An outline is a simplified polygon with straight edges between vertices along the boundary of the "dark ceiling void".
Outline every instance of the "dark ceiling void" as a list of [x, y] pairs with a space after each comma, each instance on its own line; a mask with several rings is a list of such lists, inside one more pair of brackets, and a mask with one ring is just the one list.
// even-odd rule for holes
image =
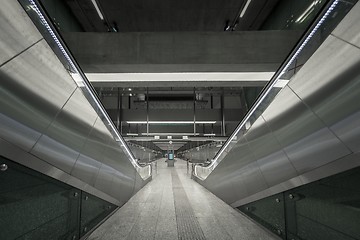
[[[167, 1], [161, 0], [150, 1], [136, 0], [95, 0], [65, 0], [68, 6], [86, 31], [97, 32], [156, 32], [179, 31], [225, 31], [227, 23], [231, 25], [232, 30], [246, 30], [259, 28], [270, 13], [279, 0], [210, 0], [206, 1], [200, 0]], [[245, 12], [240, 18], [240, 15], [246, 6]]]
[[219, 87], [199, 88], [169, 88], [161, 87], [153, 88], [149, 87], [137, 88], [96, 88], [95, 89], [115, 125], [127, 141], [158, 151], [159, 148], [165, 151], [169, 149], [176, 151], [180, 149], [184, 150], [214, 142], [224, 142], [234, 129], [248, 109], [248, 107], [251, 103], [247, 96], [254, 93], [254, 87], [235, 87], [223, 88]]
[[[244, 116], [265, 85], [315, 18], [317, 14], [328, 1], [324, 0], [189, 0], [178, 1], [158, 0], [151, 1], [138, 0], [40, 0], [45, 8], [54, 24], [58, 28], [75, 58], [87, 75], [105, 73], [102, 79], [90, 79], [96, 88], [102, 102], [119, 131], [127, 141], [156, 150], [177, 149], [184, 150], [210, 143], [224, 142]], [[203, 78], [185, 81], [169, 79], [156, 79], [152, 81], [145, 81], [142, 74], [151, 73], [181, 73], [218, 74], [223, 78], [217, 78], [213, 81]], [[238, 74], [235, 80], [228, 77], [228, 73]], [[269, 73], [270, 77], [258, 77], [259, 73]], [[248, 73], [244, 79], [238, 77]], [[132, 74], [133, 80], [126, 74]], [[132, 81], [136, 83], [128, 85]]]
[[61, 31], [70, 32], [82, 31], [89, 32], [176, 32], [191, 31], [211, 32], [234, 31], [279, 30], [305, 30], [328, 0], [216, 0], [205, 1], [201, 0], [167, 1], [161, 0], [150, 1], [134, 0], [41, 0], [54, 23]]

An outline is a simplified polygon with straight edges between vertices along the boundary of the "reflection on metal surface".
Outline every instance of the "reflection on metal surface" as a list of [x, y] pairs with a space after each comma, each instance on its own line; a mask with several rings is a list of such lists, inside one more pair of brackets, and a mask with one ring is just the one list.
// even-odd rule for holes
[[[70, 55], [66, 55], [74, 64], [69, 63], [57, 44], [63, 44], [54, 29], [51, 35], [28, 0], [18, 0], [25, 7], [22, 9], [16, 1], [6, 5], [7, 9], [0, 10], [0, 19], [7, 19], [0, 22], [0, 29], [4, 30], [1, 35], [1, 40], [6, 36], [14, 38], [14, 41], [1, 41], [0, 48], [6, 48], [6, 44], [12, 45], [5, 63], [1, 63], [0, 74], [0, 106], [1, 110], [0, 119], [0, 154], [16, 162], [110, 202], [119, 206], [123, 204], [137, 191], [151, 179], [151, 166], [142, 167], [130, 159], [131, 153], [126, 144], [113, 126], [109, 125], [110, 121], [87, 81], [82, 81], [82, 73], [74, 71], [73, 66], [78, 67]], [[13, 25], [18, 19], [23, 26]], [[14, 13], [11, 20], [6, 12]], [[25, 31], [17, 31], [16, 29], [30, 28]], [[53, 36], [57, 37], [58, 43], [54, 40]], [[29, 16], [33, 18], [33, 25]], [[27, 36], [32, 33], [36, 36]], [[67, 51], [65, 46], [62, 50]]]
[[[57, 33], [48, 21], [43, 12], [38, 5], [35, 0], [28, 0], [30, 8], [35, 12], [39, 20], [46, 30], [50, 35], [53, 41], [60, 50], [61, 54], [66, 60], [70, 68], [69, 70], [69, 74], [80, 89], [90, 96], [89, 102], [90, 101], [96, 106], [101, 119], [103, 119], [106, 125], [112, 133], [115, 140], [121, 143], [119, 146], [126, 152], [129, 159], [139, 173], [141, 166], [139, 166], [125, 142], [124, 140], [115, 127], [112, 121], [109, 117], [99, 100], [96, 96], [90, 84], [73, 59], [59, 37]], [[143, 176], [145, 181], [149, 176]]]
[[[229, 152], [233, 144], [231, 144], [235, 137], [239, 135], [241, 130], [246, 124], [256, 111], [262, 112], [266, 109], [261, 109], [260, 107], [263, 102], [267, 97], [272, 90], [285, 74], [293, 63], [299, 56], [312, 38], [322, 25], [329, 15], [334, 9], [339, 2], [336, 0], [331, 3], [331, 4], [327, 9], [322, 15], [321, 17], [304, 38], [301, 42], [296, 49], [287, 60], [275, 74], [269, 83], [254, 104], [240, 123], [236, 128], [227, 141], [219, 151], [210, 165], [207, 167], [208, 169], [205, 174], [201, 174], [201, 176], [197, 176], [202, 180], [205, 180], [208, 175], [206, 175], [207, 173], [211, 173], [213, 170], [225, 156], [227, 152]], [[277, 84], [280, 85], [284, 85], [283, 82]], [[274, 94], [273, 98], [276, 96]]]
[[[359, 132], [360, 112], [359, 96], [360, 56], [358, 48], [332, 35], [328, 36], [318, 49], [310, 54], [306, 46], [298, 56], [301, 60], [301, 68], [296, 66], [284, 74], [289, 83], [280, 89], [275, 87], [263, 93], [269, 96], [262, 96], [252, 110], [241, 123], [235, 132], [208, 167], [195, 166], [194, 174], [198, 182], [228, 203], [235, 207], [314, 181], [351, 168], [360, 164], [358, 160], [360, 136]], [[339, 27], [348, 31], [355, 31], [356, 27], [353, 23], [355, 18], [340, 23]], [[340, 2], [336, 3], [332, 2], [330, 8], [335, 5], [341, 9], [348, 3]], [[360, 6], [358, 2], [351, 11], [358, 12]], [[330, 9], [326, 9], [325, 14], [329, 14]], [[326, 23], [321, 29], [328, 28]], [[345, 16], [340, 13], [335, 16]], [[334, 26], [333, 18], [330, 23]], [[282, 66], [290, 66], [286, 63]]]

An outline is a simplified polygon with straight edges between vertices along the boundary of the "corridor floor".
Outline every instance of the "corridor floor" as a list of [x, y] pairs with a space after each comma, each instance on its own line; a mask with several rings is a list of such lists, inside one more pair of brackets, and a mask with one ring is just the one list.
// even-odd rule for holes
[[177, 160], [174, 167], [167, 167], [164, 159], [159, 159], [157, 163], [153, 163], [153, 180], [149, 183], [135, 195], [103, 224], [91, 234], [88, 239], [93, 240], [109, 240], [132, 239], [136, 240], [149, 239], [190, 240], [195, 239], [199, 240], [208, 239], [220, 240], [225, 239], [247, 240], [268, 239], [279, 239], [254, 223], [246, 217], [232, 208], [200, 185], [190, 178], [190, 168], [188, 173], [186, 162], [181, 160]]

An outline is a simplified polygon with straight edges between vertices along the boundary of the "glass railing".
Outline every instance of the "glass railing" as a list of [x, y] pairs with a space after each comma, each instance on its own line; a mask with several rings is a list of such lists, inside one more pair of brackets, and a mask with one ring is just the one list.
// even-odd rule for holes
[[279, 236], [283, 239], [292, 240], [351, 240], [360, 239], [360, 167], [296, 188], [238, 207], [238, 209]]
[[65, 68], [76, 84], [82, 91], [84, 95], [97, 113], [99, 117], [112, 135], [115, 141], [119, 142], [119, 147], [121, 148], [137, 171], [145, 181], [147, 179], [151, 176], [150, 166], [146, 166], [144, 170], [137, 162], [122, 136], [120, 134], [111, 120], [101, 102], [98, 98], [95, 91], [78, 64], [72, 56], [69, 50], [54, 26], [37, 0], [18, 0], [44, 38]]
[[266, 86], [245, 116], [225, 143], [215, 156], [210, 165], [206, 167], [196, 166], [194, 172], [195, 176], [201, 180], [205, 180], [216, 167], [226, 156], [242, 137], [251, 127], [258, 117], [261, 115], [274, 99], [279, 92], [284, 88], [305, 63], [325, 40], [338, 24], [357, 2], [357, 0], [343, 1], [336, 0], [334, 1], [330, 1], [325, 6], [303, 37]]
[[0, 240], [25, 239], [30, 240], [55, 239], [74, 240], [79, 239], [90, 233], [92, 229], [100, 223], [115, 210], [117, 206], [96, 197], [85, 192], [16, 163], [0, 156]]

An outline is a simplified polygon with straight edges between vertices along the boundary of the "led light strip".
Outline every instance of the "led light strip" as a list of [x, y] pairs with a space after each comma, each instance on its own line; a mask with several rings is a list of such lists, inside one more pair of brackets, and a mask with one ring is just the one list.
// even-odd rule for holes
[[335, 0], [328, 9], [310, 33], [306, 38], [292, 57], [285, 66], [280, 75], [280, 76], [284, 74], [288, 69], [295, 59], [300, 53], [305, 46], [310, 40], [322, 24], [333, 10], [339, 2], [338, 0]]
[[93, 100], [96, 104], [107, 121], [108, 124], [111, 128], [116, 136], [116, 141], [119, 140], [130, 158], [131, 162], [137, 170], [142, 167], [137, 163], [128, 147], [108, 116], [106, 112], [93, 93], [91, 89], [78, 70], [76, 66], [68, 54], [58, 38], [46, 20], [46, 19], [36, 4], [34, 0], [29, 0], [30, 6], [35, 12], [38, 16], [41, 22], [49, 33], [70, 65], [73, 72], [70, 73], [70, 75], [79, 88], [85, 86], [86, 89], [91, 96]]
[[[147, 121], [128, 121], [125, 123], [132, 124], [148, 124], [146, 123], [153, 124], [194, 124], [194, 121]], [[195, 121], [195, 124], [214, 124], [217, 122], [215, 121]]]
[[329, 15], [334, 9], [339, 2], [338, 0], [335, 0], [330, 6], [328, 9], [313, 29], [305, 39], [303, 43], [300, 46], [295, 53], [290, 59], [281, 72], [277, 77], [277, 79], [268, 87], [266, 91], [257, 102], [251, 109], [243, 120], [241, 124], [236, 128], [229, 139], [220, 150], [219, 152], [214, 159], [214, 161], [207, 167], [209, 168], [213, 167], [213, 165], [217, 163], [218, 159], [228, 146], [234, 139], [239, 132], [249, 119], [251, 116], [266, 97], [268, 94], [272, 89], [279, 79], [287, 70], [300, 53], [316, 32]]
[[96, 1], [97, 0], [91, 0], [91, 1], [93, 4], [101, 20], [104, 20], [103, 14], [102, 14], [98, 5]]
[[251, 1], [252, 0], [247, 0], [247, 1], [240, 15], [240, 17], [241, 19], [244, 15]]

